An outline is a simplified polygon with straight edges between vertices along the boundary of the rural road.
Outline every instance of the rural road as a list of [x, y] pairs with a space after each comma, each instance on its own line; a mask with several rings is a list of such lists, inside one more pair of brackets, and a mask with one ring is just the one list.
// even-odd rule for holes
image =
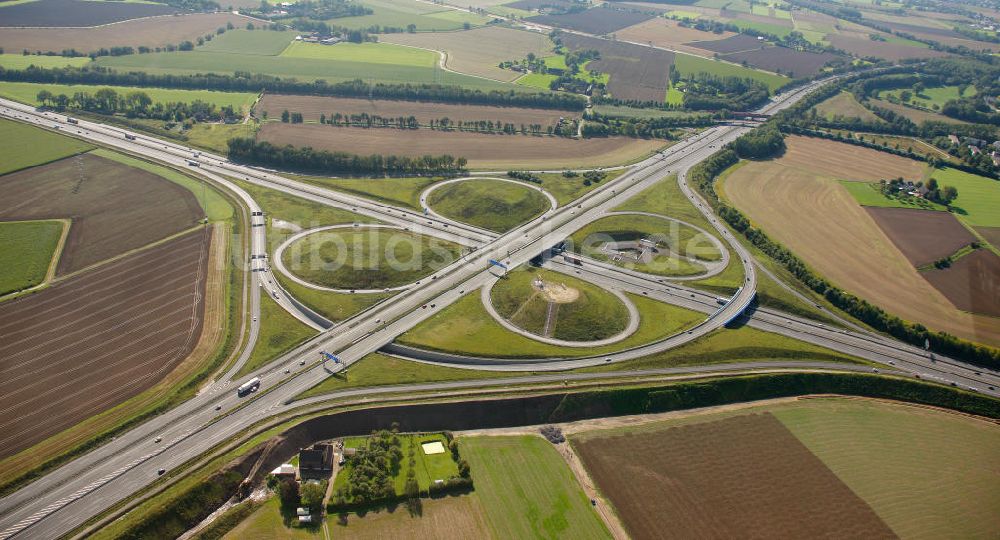
[[[157, 468], [171, 470], [268, 417], [292, 409], [295, 396], [356, 361], [392, 342], [396, 337], [492, 279], [486, 260], [496, 258], [515, 268], [657, 182], [678, 172], [681, 189], [698, 207], [748, 270], [745, 284], [735, 296], [695, 328], [655, 344], [667, 348], [692, 341], [739, 317], [754, 299], [756, 275], [750, 256], [732, 237], [685, 182], [686, 171], [747, 130], [732, 126], [716, 126], [681, 142], [577, 200], [578, 206], [561, 208], [494, 238], [450, 222], [285, 179], [273, 173], [230, 163], [224, 157], [208, 155], [194, 157], [191, 149], [136, 133], [136, 141], [124, 140], [125, 130], [82, 121], [78, 126], [65, 123], [65, 117], [0, 99], [0, 114], [73, 135], [182, 168], [191, 160], [200, 164], [192, 173], [226, 175], [333, 206], [344, 207], [417, 232], [453, 238], [468, 246], [478, 237], [479, 248], [416, 287], [407, 290], [318, 336], [254, 373], [264, 380], [259, 393], [240, 400], [228, 380], [55, 470], [0, 501], [0, 537], [55, 538], [68, 533], [113, 504], [126, 499], [157, 480]], [[815, 326], [809, 322], [757, 309], [753, 323], [796, 334], [800, 339], [821, 341], [831, 348], [888, 365], [895, 364], [917, 373], [933, 369], [939, 378], [982, 389], [985, 381], [1000, 384], [996, 373], [975, 374], [975, 368], [943, 357], [933, 361], [922, 351], [893, 342]], [[612, 355], [534, 366], [530, 370], [557, 369], [621, 361], [641, 354], [635, 349]], [[641, 277], [604, 268], [589, 279], [613, 279], [616, 287], [650, 288], [633, 282]], [[766, 114], [788, 106], [821, 82], [783, 94], [763, 109]], [[344, 362], [329, 369], [318, 361], [320, 350], [337, 354]], [[799, 368], [796, 362], [740, 364], [740, 368]], [[402, 391], [426, 387], [430, 392], [460, 387], [462, 383], [403, 386]], [[567, 374], [523, 376], [527, 383]], [[659, 284], [663, 297], [678, 301], [669, 287]], [[721, 366], [703, 366], [700, 372], [727, 371]], [[524, 370], [525, 366], [504, 365], [491, 369]], [[164, 439], [159, 445], [152, 442], [157, 435]], [[255, 273], [267, 277], [267, 269]], [[378, 393], [368, 388], [365, 395]]]

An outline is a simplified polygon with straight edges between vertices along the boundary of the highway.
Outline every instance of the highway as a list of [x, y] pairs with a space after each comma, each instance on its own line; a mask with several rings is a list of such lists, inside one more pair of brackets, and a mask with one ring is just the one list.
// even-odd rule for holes
[[[724, 125], [710, 128], [637, 165], [633, 170], [595, 189], [569, 207], [558, 208], [497, 238], [449, 221], [288, 180], [270, 172], [228, 163], [223, 157], [194, 153], [182, 146], [138, 134], [135, 142], [124, 138], [125, 131], [81, 120], [79, 125], [66, 124], [62, 115], [36, 113], [32, 108], [0, 100], [0, 114], [52, 128], [58, 125], [64, 132], [179, 167], [187, 167], [190, 160], [200, 165], [189, 169], [236, 193], [238, 189], [226, 176], [346, 209], [420, 233], [449, 238], [477, 249], [423, 282], [336, 326], [257, 371], [264, 383], [259, 394], [240, 400], [232, 389], [240, 381], [222, 380], [193, 399], [137, 427], [0, 500], [0, 537], [55, 538], [67, 533], [110, 506], [156, 481], [158, 468], [170, 470], [263, 419], [290, 409], [293, 398], [337, 371], [392, 342], [399, 335], [496, 277], [486, 270], [488, 259], [500, 259], [512, 268], [525, 263], [581, 227], [596, 220], [641, 191], [677, 172], [683, 192], [697, 204], [747, 270], [746, 282], [737, 295], [695, 328], [653, 345], [666, 348], [692, 341], [739, 317], [755, 296], [756, 273], [749, 255], [686, 184], [685, 172], [747, 129]], [[899, 369], [930, 370], [969, 386], [996, 379], [996, 374], [969, 375], [970, 367], [948, 359], [932, 359], [905, 346], [888, 347], [882, 343], [765, 310], [755, 310], [750, 324], [832, 344], [833, 348], [885, 364], [900, 362]], [[253, 259], [255, 289], [277, 296], [285, 309], [311, 320], [269, 277], [266, 259]], [[643, 278], [607, 268], [587, 278], [608, 281], [611, 286], [649, 292], [653, 284], [637, 282]], [[784, 95], [764, 108], [765, 114], [787, 107], [822, 81]], [[656, 284], [656, 297], [680, 302], [670, 285]], [[319, 351], [335, 353], [344, 363], [332, 366], [319, 363]], [[264, 254], [264, 227], [251, 240], [253, 254]], [[606, 363], [608, 357], [573, 360], [573, 366]], [[635, 349], [608, 356], [615, 363], [639, 354]], [[551, 375], [521, 377], [525, 382], [551, 380]], [[460, 387], [444, 384], [424, 388], [431, 391]], [[244, 201], [252, 212], [259, 211], [248, 194]], [[570, 365], [553, 363], [544, 369], [566, 369]], [[762, 368], [779, 368], [783, 363], [761, 363]], [[493, 369], [526, 369], [522, 366], [493, 366]]]

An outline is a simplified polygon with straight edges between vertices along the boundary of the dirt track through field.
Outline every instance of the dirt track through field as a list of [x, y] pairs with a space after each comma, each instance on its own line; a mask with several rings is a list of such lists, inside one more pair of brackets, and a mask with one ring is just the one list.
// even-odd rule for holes
[[674, 538], [891, 538], [896, 537], [867, 504], [855, 494], [770, 413], [741, 416], [649, 432], [603, 437], [591, 437], [572, 443], [604, 496], [608, 496], [633, 539]]
[[188, 355], [198, 340], [202, 326], [210, 231], [205, 228], [60, 282], [45, 290], [0, 305], [0, 377], [7, 387], [0, 397], [0, 457], [9, 456], [118, 403], [155, 384]]
[[[922, 179], [924, 172], [921, 163], [874, 151], [824, 140], [788, 137], [789, 150], [778, 160], [748, 163], [728, 176], [721, 186], [726, 198], [773, 238], [790, 249], [821, 275], [837, 285], [905, 319], [983, 343], [1000, 344], [1000, 319], [973, 315], [956, 309], [946, 297], [927, 282], [868, 214], [836, 179], [876, 181], [880, 178]], [[850, 160], [842, 158], [850, 152]]]

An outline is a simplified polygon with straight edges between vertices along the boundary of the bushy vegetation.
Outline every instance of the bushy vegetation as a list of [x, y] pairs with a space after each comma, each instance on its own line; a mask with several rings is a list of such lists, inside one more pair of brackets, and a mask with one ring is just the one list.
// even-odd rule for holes
[[213, 512], [234, 494], [244, 477], [238, 471], [230, 470], [216, 474], [197, 484], [158, 510], [150, 514], [138, 525], [122, 534], [119, 538], [124, 540], [139, 539], [147, 540], [154, 539], [171, 539], [179, 536]]
[[309, 147], [299, 148], [289, 145], [282, 147], [266, 142], [258, 142], [251, 138], [235, 138], [228, 141], [228, 155], [230, 159], [240, 162], [299, 171], [338, 175], [384, 176], [421, 175], [439, 174], [448, 175], [456, 174], [465, 169], [466, 159], [461, 157], [457, 158], [449, 155], [415, 157], [388, 155], [377, 155], [363, 156], [341, 152], [331, 152], [323, 150], [316, 150]]
[[761, 128], [754, 130], [739, 137], [732, 143], [733, 149], [741, 159], [764, 159], [780, 155], [785, 151], [784, 137], [774, 124], [769, 124]]

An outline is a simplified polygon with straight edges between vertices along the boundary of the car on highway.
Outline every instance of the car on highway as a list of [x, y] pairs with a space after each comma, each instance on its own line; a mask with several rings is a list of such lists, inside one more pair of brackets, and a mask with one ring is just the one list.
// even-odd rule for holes
[[167, 471], [163, 468], [159, 468], [161, 469], [158, 469], [157, 474], [158, 476], [162, 476]]

